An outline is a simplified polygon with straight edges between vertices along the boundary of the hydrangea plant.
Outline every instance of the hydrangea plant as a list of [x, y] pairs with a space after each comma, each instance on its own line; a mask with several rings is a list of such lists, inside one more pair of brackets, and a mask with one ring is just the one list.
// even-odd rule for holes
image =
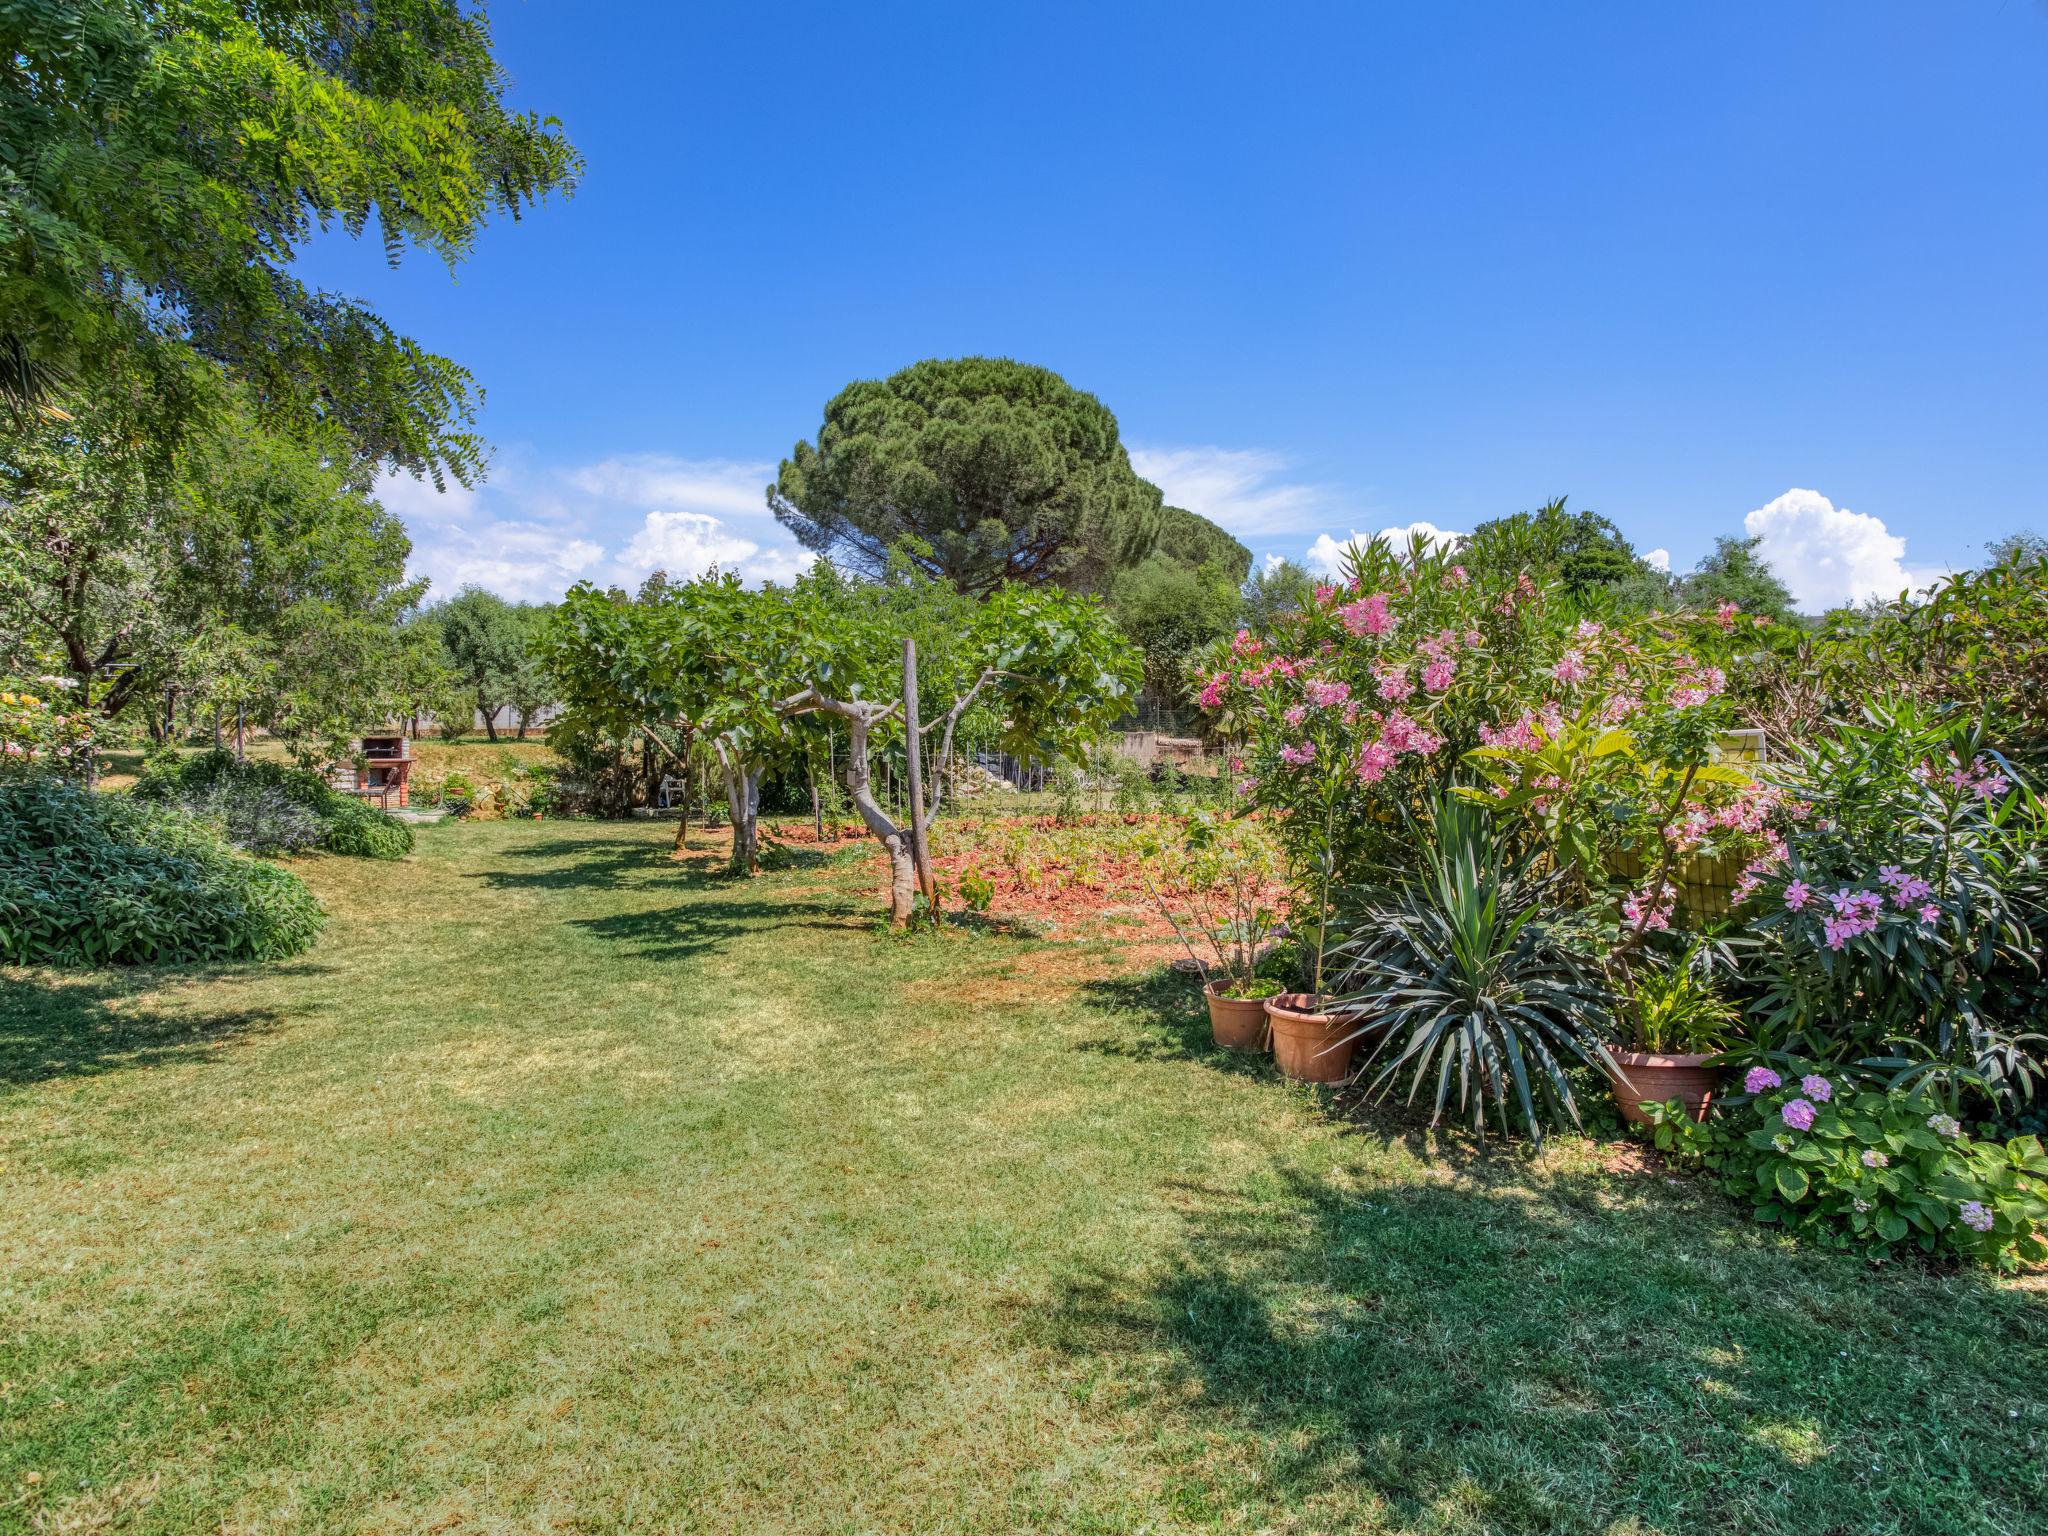
[[1926, 1092], [1861, 1087], [1820, 1063], [1794, 1062], [1782, 1072], [1772, 1065], [1752, 1066], [1742, 1082], [1745, 1096], [1702, 1125], [1695, 1125], [1675, 1102], [1655, 1113], [1657, 1145], [1714, 1169], [1732, 1193], [1752, 1201], [1757, 1219], [1786, 1225], [1820, 1241], [1883, 1258], [1905, 1248], [2009, 1268], [2048, 1257], [2048, 1158], [2037, 1136], [2002, 1142], [1978, 1139]]

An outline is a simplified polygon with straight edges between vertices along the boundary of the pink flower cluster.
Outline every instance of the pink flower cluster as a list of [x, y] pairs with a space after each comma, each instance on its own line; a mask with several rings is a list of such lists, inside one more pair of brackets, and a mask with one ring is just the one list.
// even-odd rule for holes
[[[2011, 782], [1996, 766], [1983, 756], [1977, 756], [1969, 766], [1956, 766], [1939, 775], [1953, 789], [1971, 794], [1987, 802], [2003, 796], [2011, 787]], [[1920, 778], [1931, 780], [1937, 776], [1937, 770], [1932, 763], [1923, 763], [1918, 771]]]
[[1485, 746], [1533, 751], [1540, 750], [1544, 743], [1544, 737], [1539, 731], [1539, 718], [1533, 712], [1502, 728], [1480, 725], [1478, 735]]
[[1921, 907], [1923, 918], [1928, 906], [1927, 899], [1933, 895], [1933, 887], [1923, 878], [1905, 873], [1898, 866], [1886, 865], [1879, 868], [1878, 881], [1887, 888], [1894, 904], [1900, 912], [1913, 910], [1916, 904], [1927, 903]]
[[1442, 747], [1442, 740], [1397, 710], [1382, 722], [1379, 739], [1365, 743], [1356, 755], [1354, 770], [1361, 780], [1368, 783], [1378, 781], [1393, 767], [1402, 754], [1427, 756]]
[[1735, 618], [1741, 611], [1738, 604], [1731, 600], [1725, 600], [1716, 609], [1716, 621], [1724, 631], [1732, 631], [1735, 626]]
[[1408, 667], [1376, 662], [1373, 669], [1378, 681], [1376, 691], [1383, 700], [1396, 703], [1406, 699], [1415, 691]]
[[1811, 1129], [1817, 1117], [1815, 1105], [1803, 1098], [1793, 1098], [1783, 1105], [1780, 1112], [1781, 1118], [1786, 1125], [1796, 1130], [1805, 1131]]
[[1842, 950], [1850, 939], [1872, 932], [1878, 927], [1883, 908], [1883, 898], [1876, 892], [1865, 890], [1851, 891], [1844, 887], [1828, 899], [1835, 915], [1823, 917], [1824, 939], [1831, 950]]
[[1298, 767], [1307, 765], [1316, 758], [1316, 743], [1312, 740], [1306, 740], [1300, 743], [1283, 746], [1280, 750], [1279, 755], [1282, 762], [1290, 766]]
[[1337, 615], [1347, 631], [1355, 637], [1387, 634], [1394, 626], [1394, 620], [1389, 611], [1389, 596], [1383, 593], [1373, 593], [1338, 608]]
[[1304, 685], [1304, 697], [1310, 707], [1320, 709], [1340, 705], [1349, 699], [1351, 690], [1347, 683], [1310, 679]]
[[1629, 925], [1647, 931], [1668, 929], [1671, 915], [1675, 909], [1679, 892], [1668, 881], [1654, 892], [1648, 889], [1632, 893], [1622, 902], [1622, 914]]
[[1579, 651], [1573, 650], [1566, 653], [1553, 667], [1552, 674], [1556, 681], [1569, 686], [1585, 681], [1590, 674], [1583, 656]]
[[1701, 665], [1689, 660], [1680, 667], [1678, 674], [1678, 685], [1671, 690], [1669, 697], [1672, 706], [1682, 709], [1696, 707], [1725, 691], [1726, 677], [1721, 668]]
[[1753, 785], [1743, 787], [1728, 803], [1718, 807], [1694, 805], [1674, 830], [1679, 849], [1690, 852], [1718, 831], [1765, 836], [1770, 816], [1783, 800], [1783, 792], [1775, 786]]
[[1761, 1094], [1782, 1085], [1782, 1079], [1779, 1074], [1767, 1067], [1757, 1066], [1749, 1069], [1744, 1080], [1744, 1092], [1753, 1095]]
[[1223, 692], [1230, 682], [1231, 673], [1221, 672], [1208, 679], [1199, 696], [1199, 704], [1204, 708], [1213, 709], [1221, 706], [1223, 699]]

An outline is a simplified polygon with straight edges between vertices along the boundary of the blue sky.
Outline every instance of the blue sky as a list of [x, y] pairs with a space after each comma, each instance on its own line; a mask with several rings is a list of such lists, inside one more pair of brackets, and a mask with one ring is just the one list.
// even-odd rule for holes
[[1114, 409], [1141, 470], [1266, 553], [1302, 557], [1354, 532], [1424, 523], [1449, 531], [1565, 493], [1685, 569], [1721, 534], [1754, 529], [1811, 607], [1971, 561], [1990, 537], [2048, 523], [2048, 7], [2038, 1], [1632, 4], [843, 6], [500, 3], [493, 18], [517, 104], [559, 115], [590, 164], [577, 195], [489, 231], [455, 275], [428, 255], [387, 271], [377, 248], [324, 237], [304, 259], [315, 281], [367, 297], [403, 328], [475, 369], [497, 458], [487, 486], [443, 497], [403, 480], [386, 487], [439, 590], [473, 579], [520, 597], [716, 558], [761, 577], [787, 574], [797, 557], [762, 505], [762, 485], [839, 386], [931, 355], [1008, 354], [1056, 369]]

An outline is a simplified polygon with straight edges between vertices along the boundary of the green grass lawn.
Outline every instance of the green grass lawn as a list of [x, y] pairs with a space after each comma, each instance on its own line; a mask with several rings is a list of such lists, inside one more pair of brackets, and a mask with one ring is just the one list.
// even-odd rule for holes
[[1537, 1161], [1333, 1116], [1314, 1096], [1212, 1052], [1185, 985], [1138, 971], [1111, 945], [989, 931], [898, 939], [876, 931], [869, 868], [816, 861], [741, 884], [669, 860], [667, 826], [526, 823], [432, 826], [401, 866], [318, 859], [301, 866], [334, 915], [327, 936], [301, 961], [233, 972], [0, 978], [0, 1530], [183, 1532], [1427, 1532], [2030, 1533], [2048, 1530], [2048, 1307], [2040, 1291], [1811, 1253], [1736, 1220], [1719, 1196], [1578, 1142]]

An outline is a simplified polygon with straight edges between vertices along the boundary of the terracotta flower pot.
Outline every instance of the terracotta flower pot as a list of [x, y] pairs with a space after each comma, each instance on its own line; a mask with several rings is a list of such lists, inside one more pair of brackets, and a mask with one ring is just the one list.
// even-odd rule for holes
[[1704, 1119], [1708, 1105], [1719, 1086], [1720, 1069], [1704, 1065], [1712, 1053], [1672, 1055], [1618, 1050], [1611, 1053], [1622, 1074], [1608, 1073], [1613, 1092], [1625, 1119], [1638, 1125], [1651, 1122], [1640, 1106], [1643, 1102], [1659, 1103], [1675, 1098], [1681, 1101], [1695, 1123]]
[[1348, 1038], [1354, 1026], [1316, 1008], [1310, 994], [1284, 993], [1264, 1001], [1271, 1028], [1274, 1056], [1282, 1074], [1304, 1082], [1335, 1083], [1348, 1078], [1355, 1042]]
[[1204, 988], [1215, 1045], [1230, 1050], [1248, 1052], [1262, 1052], [1268, 1048], [1269, 1035], [1265, 998], [1232, 998], [1219, 996], [1216, 983], [1210, 982]]

